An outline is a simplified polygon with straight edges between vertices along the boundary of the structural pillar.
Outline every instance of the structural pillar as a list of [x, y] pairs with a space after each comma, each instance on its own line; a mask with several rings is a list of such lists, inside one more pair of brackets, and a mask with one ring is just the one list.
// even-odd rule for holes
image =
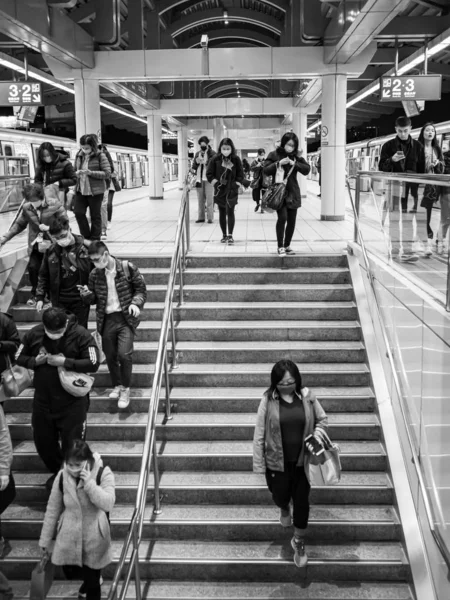
[[322, 174], [321, 197], [321, 220], [345, 220], [345, 174], [346, 116], [347, 86], [347, 76], [340, 74], [324, 75], [322, 79], [322, 116], [321, 139], [321, 158]]
[[219, 147], [220, 142], [225, 136], [225, 131], [223, 125], [223, 118], [216, 118], [213, 125], [214, 129], [213, 130], [213, 139], [211, 145], [214, 151], [217, 152]]
[[149, 195], [150, 199], [163, 199], [163, 172], [162, 149], [162, 118], [158, 115], [147, 115], [148, 147], [149, 171]]
[[78, 141], [83, 134], [95, 133], [101, 141], [101, 126], [100, 99], [99, 82], [94, 80], [86, 80], [74, 79], [75, 101], [76, 137]]
[[187, 129], [184, 127], [179, 129], [177, 133], [178, 137], [178, 174], [179, 190], [183, 189], [185, 180], [188, 170], [188, 150]]
[[[297, 113], [292, 113], [292, 126], [294, 133], [298, 136], [299, 140], [299, 151], [302, 151], [302, 155], [306, 161], [307, 153], [307, 143], [306, 139], [307, 133], [307, 116], [306, 112], [302, 111]], [[302, 177], [298, 175], [298, 178], [301, 191], [302, 198], [306, 199], [307, 195], [307, 186], [306, 181]]]

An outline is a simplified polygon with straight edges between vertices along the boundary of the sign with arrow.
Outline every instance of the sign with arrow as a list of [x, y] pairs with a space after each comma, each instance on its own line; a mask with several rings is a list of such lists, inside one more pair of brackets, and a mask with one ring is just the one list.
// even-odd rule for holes
[[0, 82], [0, 106], [39, 106], [43, 104], [42, 84], [38, 82], [20, 81], [11, 81], [7, 82]]

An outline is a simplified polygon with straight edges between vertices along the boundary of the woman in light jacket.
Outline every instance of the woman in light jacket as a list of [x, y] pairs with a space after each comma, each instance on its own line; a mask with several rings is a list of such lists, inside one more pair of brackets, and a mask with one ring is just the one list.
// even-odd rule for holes
[[[80, 233], [85, 239], [94, 240], [100, 240], [102, 227], [101, 210], [104, 193], [107, 188], [106, 182], [111, 180], [111, 167], [105, 154], [99, 150], [97, 136], [93, 134], [88, 134], [81, 137], [80, 141], [81, 149], [75, 160], [76, 173], [78, 180], [76, 189], [77, 193], [74, 206], [74, 211], [79, 227]], [[89, 207], [91, 218], [91, 227], [90, 227], [85, 213]]]
[[297, 179], [297, 173], [307, 176], [310, 170], [310, 166], [306, 160], [299, 155], [299, 141], [297, 135], [291, 131], [283, 135], [280, 145], [276, 150], [270, 153], [264, 165], [264, 174], [274, 176], [274, 181], [278, 168], [282, 169], [285, 179], [293, 166], [293, 169], [286, 183], [286, 191], [282, 207], [281, 209], [277, 211], [278, 217], [276, 228], [278, 251], [279, 256], [291, 255], [295, 254], [290, 245], [295, 229], [297, 209], [301, 207], [301, 195], [299, 185]]
[[100, 455], [92, 452], [87, 444], [80, 440], [75, 440], [66, 455], [64, 466], [55, 479], [47, 507], [39, 543], [43, 553], [50, 551], [50, 545], [56, 530], [56, 539], [51, 558], [53, 564], [76, 566], [82, 568], [83, 580], [79, 593], [86, 596], [87, 600], [99, 600], [101, 596], [101, 569], [105, 568], [112, 560], [111, 536], [108, 515], [115, 503], [115, 487], [114, 476], [109, 467], [104, 467]]
[[305, 469], [305, 461], [311, 446], [305, 447], [305, 439], [312, 434], [320, 444], [320, 431], [326, 431], [328, 422], [326, 414], [319, 403], [309, 389], [302, 386], [302, 379], [297, 365], [289, 360], [281, 360], [274, 365], [271, 375], [271, 385], [264, 394], [258, 410], [253, 443], [253, 472], [265, 474], [268, 487], [275, 504], [280, 508], [280, 523], [284, 528], [292, 525], [290, 506], [292, 502], [293, 512], [294, 535], [291, 541], [294, 552], [294, 561], [297, 567], [304, 567], [308, 563], [305, 548], [305, 537], [309, 515], [309, 498], [310, 486]]

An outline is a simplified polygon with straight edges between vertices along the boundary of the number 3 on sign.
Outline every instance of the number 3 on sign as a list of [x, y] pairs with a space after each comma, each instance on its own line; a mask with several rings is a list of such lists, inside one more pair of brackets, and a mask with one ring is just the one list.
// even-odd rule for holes
[[9, 95], [12, 97], [18, 97], [19, 94], [18, 87], [17, 85], [10, 85], [9, 88]]
[[414, 80], [412, 79], [407, 79], [406, 82], [405, 86], [405, 90], [408, 92], [413, 92], [414, 90]]

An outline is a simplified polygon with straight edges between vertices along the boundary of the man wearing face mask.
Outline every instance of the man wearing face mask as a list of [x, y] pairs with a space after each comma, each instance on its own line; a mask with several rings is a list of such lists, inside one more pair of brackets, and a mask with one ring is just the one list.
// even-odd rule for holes
[[61, 467], [64, 455], [72, 439], [84, 439], [86, 431], [86, 417], [90, 396], [78, 397], [73, 396], [62, 387], [58, 372], [58, 366], [81, 373], [95, 373], [99, 366], [99, 352], [94, 340], [87, 330], [78, 324], [75, 317], [58, 308], [50, 308], [43, 312], [42, 322], [26, 333], [16, 355], [17, 364], [26, 368], [34, 370], [34, 396], [32, 414], [33, 437], [38, 454], [53, 475], [47, 482], [47, 488], [50, 489], [54, 479]]
[[106, 245], [101, 241], [92, 243], [89, 247], [89, 254], [95, 268], [90, 275], [88, 285], [80, 289], [80, 294], [87, 304], [96, 304], [97, 330], [102, 337], [102, 347], [105, 354], [113, 388], [109, 398], [118, 399], [118, 409], [127, 408], [129, 404], [133, 362], [133, 345], [135, 333], [138, 326], [140, 313], [144, 306], [147, 295], [145, 282], [138, 268], [132, 263], [128, 261], [120, 261], [111, 256]]
[[215, 154], [209, 145], [209, 138], [206, 136], [201, 136], [198, 141], [200, 149], [195, 155], [193, 162], [192, 171], [196, 176], [196, 186], [198, 201], [198, 218], [196, 223], [205, 223], [205, 208], [208, 223], [213, 223], [214, 215], [213, 193], [214, 193], [213, 187], [208, 181], [206, 177], [207, 166], [210, 160]]
[[85, 243], [84, 238], [71, 232], [68, 217], [56, 219], [51, 223], [49, 232], [54, 241], [45, 255], [39, 274], [39, 279], [36, 297], [37, 301], [36, 309], [42, 312], [44, 296], [48, 295], [53, 306], [57, 306], [73, 313], [77, 318], [79, 324], [87, 328], [89, 313], [89, 307], [80, 299], [79, 287], [87, 284], [92, 266]]
[[56, 198], [44, 197], [44, 187], [40, 184], [29, 184], [24, 187], [23, 193], [25, 202], [18, 217], [7, 232], [0, 239], [0, 247], [23, 231], [28, 227], [28, 243], [30, 250], [30, 255], [28, 267], [28, 271], [31, 285], [31, 295], [27, 303], [29, 306], [36, 307], [36, 291], [38, 283], [39, 272], [45, 251], [42, 247], [42, 242], [45, 237], [49, 240], [47, 231], [52, 220], [66, 215], [66, 211], [60, 202]]

